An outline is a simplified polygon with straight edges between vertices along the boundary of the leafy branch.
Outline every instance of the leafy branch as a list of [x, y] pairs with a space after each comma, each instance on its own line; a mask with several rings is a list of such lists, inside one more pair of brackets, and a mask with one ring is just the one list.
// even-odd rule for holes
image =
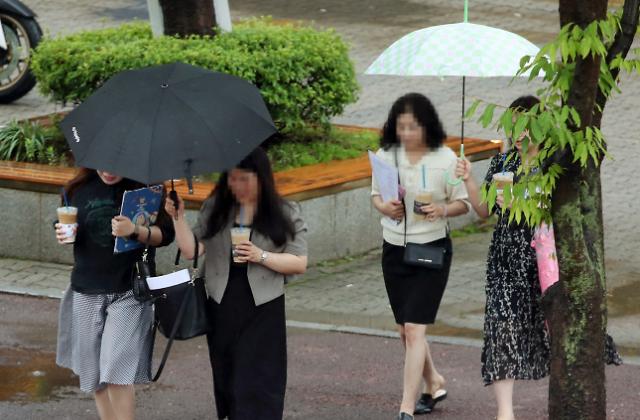
[[[582, 122], [581, 113], [567, 102], [577, 64], [580, 60], [591, 59], [600, 60], [599, 89], [606, 99], [619, 90], [617, 86], [617, 67], [629, 71], [640, 71], [640, 59], [627, 59], [620, 53], [613, 59], [609, 56], [611, 49], [616, 46], [623, 28], [623, 13], [608, 13], [606, 19], [592, 22], [584, 28], [572, 23], [565, 25], [554, 40], [543, 47], [535, 57], [526, 56], [522, 58], [517, 76], [528, 75], [530, 80], [540, 77], [546, 82], [544, 87], [536, 91], [541, 102], [528, 111], [512, 110], [498, 104], [476, 100], [464, 115], [470, 119], [480, 113], [476, 120], [484, 127], [495, 126], [498, 130], [502, 130], [507, 138], [514, 139], [522, 138], [522, 155], [526, 156], [529, 148], [534, 147], [539, 151], [528, 162], [525, 158], [516, 175], [517, 181], [512, 188], [504, 190], [505, 203], [510, 203], [509, 221], [524, 222], [534, 226], [551, 219], [551, 196], [558, 180], [568, 163], [577, 164], [584, 168], [592, 161], [597, 167], [607, 154], [605, 137], [597, 124]], [[497, 194], [495, 185], [484, 185], [482, 193], [483, 199], [492, 209], [495, 205]], [[594, 105], [594, 115], [601, 114], [605, 101]]]

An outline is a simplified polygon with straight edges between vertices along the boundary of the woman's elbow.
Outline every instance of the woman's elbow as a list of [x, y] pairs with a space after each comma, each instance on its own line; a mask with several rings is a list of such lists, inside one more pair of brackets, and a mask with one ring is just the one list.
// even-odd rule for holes
[[473, 209], [475, 210], [477, 215], [482, 219], [487, 219], [490, 215], [490, 213], [487, 207], [485, 206], [483, 206], [481, 207]]
[[305, 257], [299, 257], [299, 260], [294, 269], [296, 271], [292, 274], [299, 275], [304, 274], [306, 271], [308, 263], [308, 259], [305, 255]]

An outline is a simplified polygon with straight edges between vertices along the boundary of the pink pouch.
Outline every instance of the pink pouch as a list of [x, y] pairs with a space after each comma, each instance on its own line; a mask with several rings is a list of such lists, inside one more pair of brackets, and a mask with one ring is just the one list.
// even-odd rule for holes
[[543, 222], [540, 226], [535, 229], [531, 245], [536, 251], [539, 281], [542, 293], [544, 294], [548, 287], [556, 283], [559, 278], [559, 271], [555, 243], [553, 225], [550, 226]]

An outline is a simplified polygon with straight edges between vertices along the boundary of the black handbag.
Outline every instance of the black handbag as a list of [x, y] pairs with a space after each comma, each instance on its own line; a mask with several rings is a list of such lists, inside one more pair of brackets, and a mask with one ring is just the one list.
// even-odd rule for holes
[[428, 244], [406, 243], [403, 258], [404, 263], [410, 265], [427, 267], [435, 269], [441, 269], [444, 265], [444, 258], [447, 250], [441, 246], [436, 246]]
[[[167, 360], [173, 343], [175, 339], [184, 340], [212, 332], [213, 328], [213, 319], [208, 309], [207, 296], [204, 277], [199, 275], [198, 264], [199, 243], [194, 234], [195, 246], [195, 253], [191, 281], [166, 288], [153, 291], [152, 296], [155, 308], [155, 320], [153, 332], [153, 339], [155, 343], [155, 334], [158, 329], [168, 340], [158, 369], [152, 380], [154, 383], [158, 380], [163, 370]], [[175, 260], [175, 265], [179, 265], [180, 251], [179, 248]]]
[[[445, 257], [447, 251], [444, 246], [433, 245], [428, 243], [424, 244], [412, 243], [407, 243], [407, 214], [404, 196], [401, 201], [402, 201], [404, 212], [404, 244], [405, 248], [403, 256], [403, 262], [408, 265], [432, 268], [435, 269], [443, 269]], [[397, 159], [397, 147], [394, 151], [394, 155], [396, 166], [398, 170], [398, 183], [401, 184], [399, 167]]]
[[[207, 295], [204, 277], [199, 275], [198, 262], [198, 241], [194, 235], [195, 245], [195, 253], [193, 267], [191, 274], [191, 281], [155, 291], [160, 295], [154, 300], [158, 329], [165, 337], [180, 340], [184, 340], [206, 334], [212, 331], [212, 327], [207, 302]], [[179, 249], [176, 258], [176, 266], [181, 255]]]

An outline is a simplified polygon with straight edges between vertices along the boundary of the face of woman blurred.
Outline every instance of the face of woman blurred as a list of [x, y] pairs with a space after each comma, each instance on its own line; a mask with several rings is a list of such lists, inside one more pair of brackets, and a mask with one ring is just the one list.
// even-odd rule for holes
[[114, 185], [121, 181], [123, 177], [116, 175], [110, 173], [105, 171], [97, 170], [97, 173], [101, 180], [107, 185]]
[[228, 173], [228, 185], [233, 195], [238, 203], [243, 204], [254, 203], [257, 201], [259, 190], [259, 186], [257, 174], [251, 171], [235, 168]]
[[528, 139], [527, 152], [528, 155], [535, 155], [538, 151], [538, 146], [534, 144], [529, 136], [529, 131], [525, 129], [514, 143], [514, 145], [518, 153], [522, 154], [522, 144], [524, 139], [526, 138]]
[[417, 120], [412, 112], [406, 112], [399, 115], [396, 122], [396, 134], [402, 145], [409, 150], [423, 148], [426, 144], [426, 130]]

